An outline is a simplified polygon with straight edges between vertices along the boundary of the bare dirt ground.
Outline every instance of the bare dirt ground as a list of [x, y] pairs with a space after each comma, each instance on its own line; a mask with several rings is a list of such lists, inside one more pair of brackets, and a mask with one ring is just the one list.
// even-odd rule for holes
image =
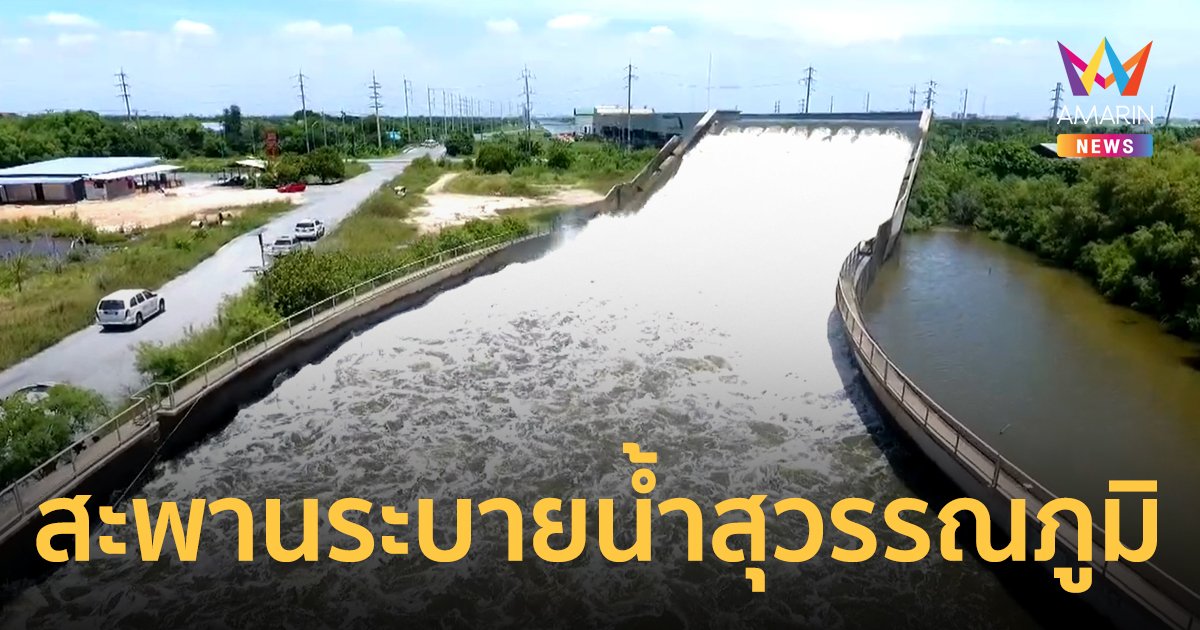
[[0, 207], [0, 220], [76, 215], [80, 220], [91, 223], [101, 230], [114, 230], [156, 226], [209, 211], [285, 199], [299, 203], [303, 202], [303, 194], [285, 194], [270, 190], [251, 190], [213, 186], [206, 183], [197, 183], [169, 190], [165, 194], [155, 192], [138, 194], [111, 201], [85, 201], [73, 204], [47, 205], [14, 205]]
[[425, 191], [427, 204], [418, 209], [412, 218], [421, 233], [430, 233], [477, 218], [488, 218], [498, 216], [500, 211], [519, 208], [565, 205], [569, 206], [582, 205], [603, 199], [604, 195], [585, 189], [561, 189], [547, 196], [538, 198], [468, 195], [442, 192], [449, 181], [455, 177], [457, 173], [450, 173], [442, 176]]

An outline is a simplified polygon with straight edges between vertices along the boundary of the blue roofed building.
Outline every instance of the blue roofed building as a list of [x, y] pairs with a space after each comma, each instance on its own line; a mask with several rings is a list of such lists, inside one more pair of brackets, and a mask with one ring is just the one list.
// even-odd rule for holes
[[0, 203], [72, 203], [84, 200], [108, 200], [125, 196], [158, 183], [166, 183], [166, 174], [180, 167], [160, 163], [160, 158], [150, 157], [68, 157], [0, 169]]

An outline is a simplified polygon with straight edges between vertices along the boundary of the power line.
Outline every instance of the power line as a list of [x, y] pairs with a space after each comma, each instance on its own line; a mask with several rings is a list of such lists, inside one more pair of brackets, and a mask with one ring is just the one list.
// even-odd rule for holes
[[379, 111], [381, 107], [379, 91], [381, 85], [377, 82], [375, 73], [373, 71], [372, 76], [372, 83], [370, 83], [372, 107], [375, 113], [375, 119], [377, 131], [377, 143], [380, 150], [382, 150], [382, 131]]
[[808, 107], [811, 102], [811, 96], [812, 84], [814, 80], [813, 76], [815, 72], [814, 68], [810, 65], [806, 70], [806, 75], [802, 80], [805, 86], [804, 113], [808, 114]]
[[627, 99], [626, 142], [627, 148], [632, 148], [631, 122], [632, 120], [632, 87], [633, 81], [637, 78], [633, 73], [634, 67], [631, 62], [626, 68], [627, 74], [626, 79]]
[[711, 110], [711, 101], [712, 79], [712, 55], [710, 52], [708, 67], [706, 91], [707, 91], [706, 98], [706, 111]]
[[306, 96], [304, 83], [304, 79], [307, 78], [303, 73], [302, 68], [297, 76], [293, 78], [298, 78], [298, 86], [300, 91], [300, 95], [302, 107], [302, 114], [304, 127], [306, 148], [306, 152], [311, 152], [311, 145], [307, 113]]

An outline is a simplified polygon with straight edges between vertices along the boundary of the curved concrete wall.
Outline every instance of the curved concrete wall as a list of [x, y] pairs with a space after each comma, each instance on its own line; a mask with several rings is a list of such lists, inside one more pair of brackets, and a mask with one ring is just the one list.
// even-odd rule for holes
[[[929, 120], [928, 111], [921, 117], [921, 139], [916, 145], [891, 218], [879, 226], [876, 236], [859, 244], [846, 259], [837, 280], [836, 301], [845, 334], [867, 384], [885, 410], [916, 446], [968, 495], [983, 502], [1007, 536], [1012, 499], [1026, 500], [1026, 532], [1031, 551], [1039, 542], [1042, 525], [1036, 517], [1037, 510], [1056, 496], [1005, 458], [936, 403], [896, 366], [867, 330], [859, 306], [884, 261], [890, 257], [901, 234], [908, 198], [923, 149]], [[1092, 567], [1093, 585], [1084, 596], [1118, 625], [1133, 628], [1161, 626], [1183, 630], [1200, 630], [1200, 597], [1150, 563], [1105, 562], [1103, 529], [1092, 526], [1093, 560], [1080, 563], [1077, 552], [1079, 535], [1075, 522], [1059, 527], [1055, 558], [1045, 564], [1048, 572], [1057, 567]], [[1059, 588], [1048, 576], [1048, 588]], [[1144, 497], [1128, 498], [1131, 503]]]

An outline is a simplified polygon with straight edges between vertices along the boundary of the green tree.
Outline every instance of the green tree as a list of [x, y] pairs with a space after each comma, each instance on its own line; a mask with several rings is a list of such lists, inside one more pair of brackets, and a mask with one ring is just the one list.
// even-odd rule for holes
[[43, 400], [34, 400], [26, 396], [12, 396], [0, 401], [0, 485], [10, 484], [68, 446], [74, 436], [108, 414], [109, 409], [103, 398], [97, 393], [65, 385], [58, 385], [50, 389]]
[[447, 154], [451, 156], [464, 156], [473, 154], [475, 149], [473, 135], [465, 131], [460, 130], [451, 134], [445, 143]]
[[480, 145], [478, 155], [475, 159], [475, 165], [481, 172], [490, 173], [511, 172], [520, 165], [521, 160], [519, 156], [510, 145], [493, 142], [487, 142]]
[[238, 105], [234, 104], [223, 111], [222, 120], [223, 129], [226, 141], [231, 148], [237, 152], [241, 152], [245, 150], [245, 144], [243, 136], [241, 111]]
[[345, 179], [346, 171], [345, 161], [341, 154], [331, 147], [320, 147], [304, 157], [302, 173], [306, 176], [313, 176], [322, 182], [339, 181]]
[[570, 169], [572, 162], [572, 155], [568, 147], [562, 143], [557, 143], [549, 150], [547, 158], [547, 166], [553, 169], [564, 171]]

